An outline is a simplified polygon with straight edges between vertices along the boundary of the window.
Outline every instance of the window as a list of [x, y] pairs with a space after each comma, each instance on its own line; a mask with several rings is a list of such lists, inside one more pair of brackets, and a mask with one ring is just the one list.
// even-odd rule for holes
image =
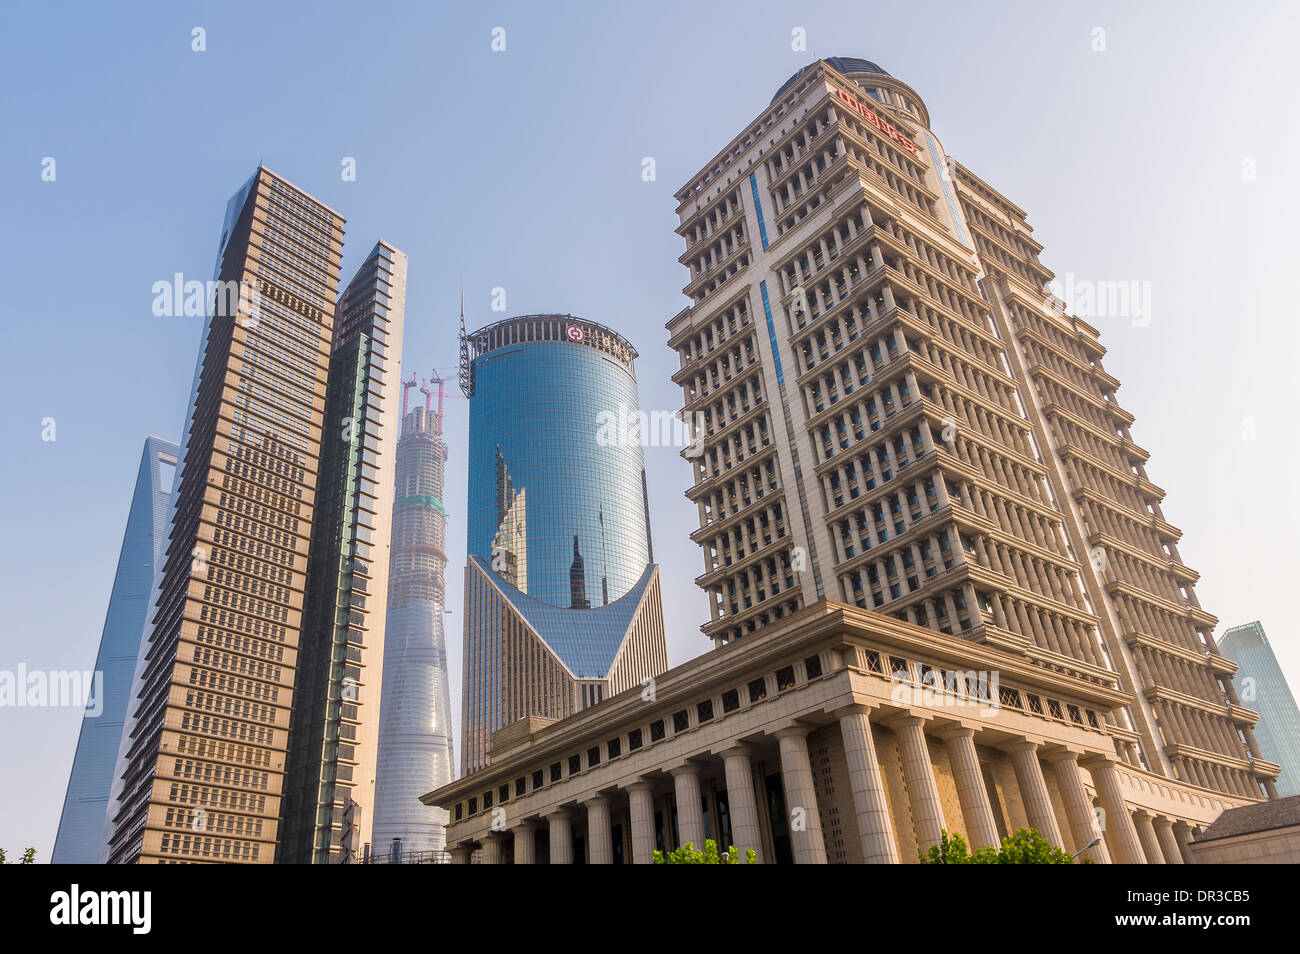
[[503, 803], [509, 800], [509, 784], [502, 784], [499, 788], [497, 795], [497, 799], [498, 803]]
[[783, 691], [793, 687], [796, 682], [793, 666], [787, 666], [777, 671], [776, 675], [778, 691]]
[[753, 704], [766, 698], [767, 692], [766, 682], [764, 678], [760, 678], [750, 682], [748, 685], [750, 703]]
[[740, 707], [738, 690], [733, 689], [727, 691], [722, 694], [722, 703], [724, 713], [734, 711]]
[[470, 815], [476, 814], [477, 810], [477, 798], [471, 797], [468, 801], [468, 811]]
[[666, 734], [664, 721], [661, 719], [650, 724], [651, 742], [659, 741], [664, 738]]
[[643, 744], [642, 733], [642, 729], [637, 728], [629, 731], [628, 742], [629, 740], [629, 751], [634, 751], [640, 748]]
[[689, 718], [687, 710], [681, 710], [673, 714], [674, 733], [678, 733], [686, 731], [689, 727]]
[[599, 766], [601, 759], [600, 749], [598, 745], [589, 749], [587, 754], [589, 767]]
[[483, 806], [484, 810], [490, 809], [493, 804], [493, 794], [490, 790], [483, 793]]
[[562, 777], [562, 767], [560, 762], [555, 762], [550, 767], [550, 778], [551, 782], [559, 782]]
[[527, 783], [526, 778], [521, 777], [515, 780], [515, 794], [516, 798], [524, 796], [527, 791]]
[[541, 788], [544, 783], [544, 775], [542, 770], [535, 770], [532, 774], [532, 785], [534, 790]]
[[570, 776], [577, 774], [582, 770], [580, 755], [573, 755], [568, 758], [568, 771]]
[[607, 743], [608, 757], [612, 759], [621, 756], [621, 738], [612, 738]]
[[702, 723], [712, 720], [714, 716], [713, 700], [706, 700], [701, 702], [697, 706], [697, 722]]

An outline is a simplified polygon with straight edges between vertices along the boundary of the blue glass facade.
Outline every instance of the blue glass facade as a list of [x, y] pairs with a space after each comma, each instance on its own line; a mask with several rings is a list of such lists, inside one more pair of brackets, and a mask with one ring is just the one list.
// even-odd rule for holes
[[83, 720], [51, 861], [57, 864], [95, 864], [104, 831], [109, 797], [155, 573], [166, 544], [170, 496], [163, 468], [176, 466], [179, 446], [152, 436], [145, 442], [94, 670], [102, 675], [102, 707], [96, 715], [88, 711]]
[[1282, 771], [1275, 784], [1280, 797], [1300, 794], [1300, 710], [1261, 624], [1254, 622], [1228, 629], [1220, 639], [1218, 647], [1222, 655], [1236, 662], [1239, 668], [1233, 679], [1242, 704], [1259, 712], [1260, 720], [1253, 729], [1262, 756], [1283, 766]]
[[[630, 355], [626, 361], [596, 345], [606, 328], [562, 316], [538, 316], [537, 323], [559, 327], [542, 333], [559, 340], [519, 340], [492, 347], [502, 336], [483, 340], [488, 347], [473, 358], [468, 471], [468, 551], [529, 596], [556, 607], [591, 608], [613, 603], [634, 587], [652, 561], [641, 445], [634, 429], [639, 406]], [[578, 328], [583, 341], [564, 340], [567, 328]]]

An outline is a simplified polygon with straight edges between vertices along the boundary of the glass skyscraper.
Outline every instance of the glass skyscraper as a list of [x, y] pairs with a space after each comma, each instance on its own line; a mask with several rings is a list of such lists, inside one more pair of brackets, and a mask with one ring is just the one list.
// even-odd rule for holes
[[145, 623], [154, 574], [165, 549], [170, 486], [169, 471], [174, 471], [180, 449], [175, 443], [149, 436], [144, 445], [95, 666], [96, 673], [103, 674], [96, 714], [87, 713], [83, 720], [52, 857], [52, 863], [92, 864], [96, 861], [113, 780], [113, 770], [124, 726], [139, 646]]
[[1282, 766], [1282, 771], [1276, 781], [1278, 796], [1300, 795], [1300, 710], [1260, 622], [1231, 627], [1220, 637], [1218, 645], [1221, 654], [1238, 665], [1235, 681], [1243, 704], [1258, 711], [1261, 719], [1253, 728], [1263, 757]]
[[462, 338], [462, 386], [470, 400], [463, 768], [470, 772], [486, 763], [492, 731], [529, 715], [560, 719], [667, 668], [661, 604], [651, 545], [641, 442], [631, 426], [639, 410], [632, 345], [611, 329], [567, 315], [531, 315], [500, 321]]

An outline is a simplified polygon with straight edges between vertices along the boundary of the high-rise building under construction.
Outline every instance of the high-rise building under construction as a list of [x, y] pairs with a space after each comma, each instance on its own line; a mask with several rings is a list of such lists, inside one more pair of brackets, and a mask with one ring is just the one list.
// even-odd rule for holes
[[445, 843], [446, 811], [421, 805], [418, 797], [455, 779], [445, 625], [446, 509], [443, 501], [447, 445], [443, 437], [443, 381], [437, 378], [438, 411], [432, 409], [432, 391], [421, 385], [426, 405], [407, 410], [406, 398], [416, 383], [414, 374], [404, 385], [402, 429], [397, 446], [396, 479], [388, 586], [388, 599], [373, 836], [375, 851], [382, 853], [396, 840], [405, 851], [441, 853]]

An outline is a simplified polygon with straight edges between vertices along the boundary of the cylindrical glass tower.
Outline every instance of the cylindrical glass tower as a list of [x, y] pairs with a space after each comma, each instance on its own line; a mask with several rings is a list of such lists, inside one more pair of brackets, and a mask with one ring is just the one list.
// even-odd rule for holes
[[468, 473], [468, 552], [489, 564], [506, 581], [546, 604], [567, 608], [593, 608], [609, 604], [630, 591], [653, 561], [649, 536], [642, 450], [634, 428], [639, 408], [633, 362], [637, 354], [628, 341], [604, 326], [565, 315], [530, 315], [498, 322], [467, 336], [468, 390], [471, 395]]

